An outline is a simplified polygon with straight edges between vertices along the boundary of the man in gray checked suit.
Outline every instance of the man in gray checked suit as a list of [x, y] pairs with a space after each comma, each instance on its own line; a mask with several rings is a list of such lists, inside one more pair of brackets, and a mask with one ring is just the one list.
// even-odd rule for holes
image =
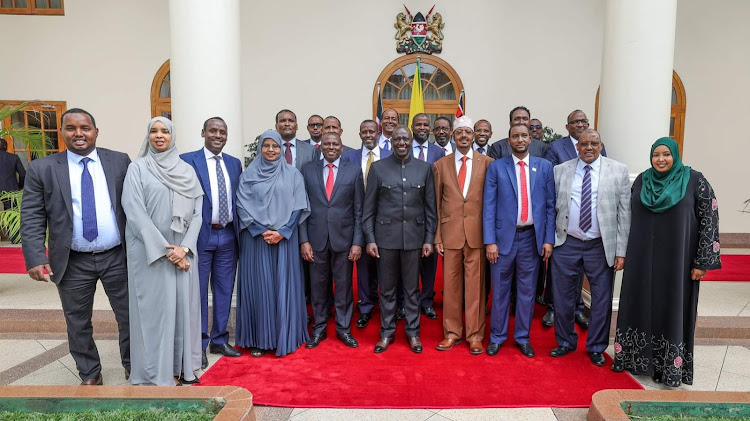
[[549, 353], [554, 357], [561, 357], [576, 350], [578, 340], [574, 325], [574, 307], [579, 286], [578, 280], [582, 270], [587, 277], [591, 287], [591, 318], [586, 346], [592, 363], [601, 367], [605, 362], [603, 352], [608, 345], [613, 290], [614, 272], [623, 269], [631, 218], [630, 209], [630, 185], [627, 165], [599, 155], [603, 147], [599, 134], [594, 129], [586, 129], [580, 137], [577, 147], [579, 157], [554, 167], [556, 194], [556, 221], [555, 246], [552, 257], [553, 295], [555, 310], [555, 334], [558, 346]]

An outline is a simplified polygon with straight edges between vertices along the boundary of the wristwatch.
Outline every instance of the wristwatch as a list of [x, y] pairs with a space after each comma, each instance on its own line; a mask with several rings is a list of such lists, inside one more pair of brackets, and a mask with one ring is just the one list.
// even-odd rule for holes
[[182, 246], [182, 248], [186, 255], [187, 254], [191, 251], [190, 250], [187, 246]]

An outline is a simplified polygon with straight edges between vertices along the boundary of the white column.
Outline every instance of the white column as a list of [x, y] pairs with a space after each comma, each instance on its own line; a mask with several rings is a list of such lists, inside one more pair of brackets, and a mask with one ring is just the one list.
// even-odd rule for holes
[[[599, 100], [598, 129], [607, 149], [608, 156], [627, 165], [633, 182], [636, 176], [650, 166], [649, 153], [651, 144], [660, 137], [668, 136], [670, 114], [676, 19], [677, 0], [607, 0], [604, 13], [604, 31], [600, 96]], [[621, 274], [616, 278], [614, 308], [618, 307], [621, 279]]]
[[206, 1], [200, 0], [169, 0], [169, 8], [171, 49], [170, 68], [172, 111], [180, 151], [185, 152], [198, 149], [204, 145], [200, 134], [203, 123], [207, 118], [220, 115], [228, 124], [228, 141], [224, 151], [241, 159], [243, 139], [241, 91], [240, 38], [240, 9], [239, 0]]

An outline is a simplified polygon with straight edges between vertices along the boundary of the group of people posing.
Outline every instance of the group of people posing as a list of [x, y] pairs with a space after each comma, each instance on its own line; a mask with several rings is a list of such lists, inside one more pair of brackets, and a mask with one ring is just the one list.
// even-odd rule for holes
[[[127, 155], [95, 146], [98, 132], [93, 115], [77, 107], [63, 113], [60, 130], [68, 151], [32, 161], [27, 172], [22, 209], [23, 250], [31, 279], [56, 283], [66, 318], [70, 350], [84, 385], [102, 384], [101, 366], [92, 335], [91, 314], [96, 283], [101, 280], [118, 321], [122, 363], [131, 384], [175, 385], [199, 382], [194, 372], [208, 366], [206, 351], [236, 358], [242, 354], [228, 343], [227, 325], [236, 278], [236, 345], [261, 358], [270, 349], [279, 357], [326, 340], [327, 320], [334, 314], [336, 338], [349, 347], [359, 346], [351, 330], [354, 308], [352, 277], [356, 263], [359, 315], [355, 326], [368, 326], [375, 305], [380, 305], [380, 337], [373, 352], [384, 353], [396, 338], [396, 320], [405, 319], [406, 341], [413, 352], [421, 354], [420, 313], [433, 320], [438, 317], [433, 307], [437, 255], [443, 256], [443, 338], [436, 349], [447, 352], [465, 339], [470, 353], [496, 355], [508, 338], [509, 315], [514, 311], [513, 341], [525, 357], [535, 357], [529, 333], [536, 299], [549, 306], [543, 322], [554, 328], [557, 345], [549, 354], [558, 358], [577, 350], [576, 322], [589, 328], [585, 347], [593, 364], [601, 367], [609, 341], [614, 273], [625, 268], [615, 340], [614, 370], [650, 375], [667, 385], [692, 384], [694, 332], [699, 282], [709, 269], [719, 268], [718, 211], [714, 193], [703, 175], [682, 164], [677, 144], [670, 138], [657, 139], [650, 151], [651, 166], [631, 186], [627, 166], [607, 157], [602, 140], [579, 109], [566, 118], [569, 135], [548, 145], [540, 140], [543, 127], [524, 106], [510, 111], [508, 137], [491, 144], [492, 128], [489, 121], [440, 117], [432, 123], [426, 114], [414, 115], [410, 128], [398, 124], [398, 113], [390, 108], [383, 113], [381, 127], [371, 119], [359, 124], [360, 150], [343, 146], [341, 122], [335, 117], [310, 116], [307, 127], [312, 139], [297, 140], [297, 117], [290, 109], [276, 114], [275, 128], [260, 135], [256, 156], [244, 172], [239, 160], [222, 152], [227, 140], [227, 124], [219, 116], [206, 119], [201, 132], [204, 148], [179, 155], [173, 122], [160, 116], [150, 121], [137, 159], [131, 163]], [[581, 287], [585, 275], [591, 290], [590, 322], [582, 313]], [[491, 284], [490, 338], [485, 350], [486, 305]], [[208, 326], [208, 288], [212, 290], [212, 326]], [[312, 319], [307, 315], [306, 296], [313, 309]]]

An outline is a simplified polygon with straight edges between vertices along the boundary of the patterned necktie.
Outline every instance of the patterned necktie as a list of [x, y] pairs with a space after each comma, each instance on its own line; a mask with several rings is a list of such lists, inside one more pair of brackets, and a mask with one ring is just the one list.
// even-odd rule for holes
[[419, 145], [419, 152], [418, 159], [421, 160], [425, 161], [424, 150], [424, 146]]
[[328, 175], [326, 182], [326, 196], [329, 201], [331, 200], [334, 184], [334, 164], [330, 163], [326, 165], [329, 168]]
[[91, 175], [88, 170], [87, 165], [92, 159], [86, 157], [81, 160], [83, 167], [81, 178], [81, 201], [82, 211], [83, 233], [83, 237], [90, 242], [98, 237], [98, 233], [95, 198], [93, 180]]
[[384, 146], [383, 149], [386, 150], [390, 150], [390, 139], [386, 138], [384, 142]]
[[291, 143], [289, 142], [285, 142], [285, 159], [289, 165], [292, 165], [292, 160]]
[[592, 222], [592, 206], [591, 176], [590, 174], [591, 166], [587, 164], [584, 168], [585, 172], [582, 183], [579, 228], [585, 233], [591, 228]]
[[370, 168], [372, 164], [374, 161], [374, 153], [371, 149], [368, 154], [369, 155], [368, 159], [366, 163], [365, 175], [365, 179], [364, 181], [366, 187], [367, 182], [367, 178], [369, 174]]
[[521, 222], [525, 223], [528, 219], [528, 197], [526, 176], [525, 163], [524, 161], [519, 161], [520, 169], [520, 177], [521, 203], [522, 206], [521, 211]]
[[460, 189], [461, 194], [463, 195], [464, 190], [465, 186], [467, 167], [466, 162], [468, 158], [469, 157], [463, 156], [461, 159], [462, 163], [458, 173], [458, 181]]
[[477, 151], [481, 154], [484, 154], [485, 152], [484, 148], [483, 147], [479, 147], [478, 149], [477, 147]]
[[222, 158], [221, 156], [215, 156], [216, 164], [216, 172], [218, 189], [219, 219], [219, 223], [223, 228], [229, 221], [228, 200], [226, 190], [226, 182], [221, 164]]

